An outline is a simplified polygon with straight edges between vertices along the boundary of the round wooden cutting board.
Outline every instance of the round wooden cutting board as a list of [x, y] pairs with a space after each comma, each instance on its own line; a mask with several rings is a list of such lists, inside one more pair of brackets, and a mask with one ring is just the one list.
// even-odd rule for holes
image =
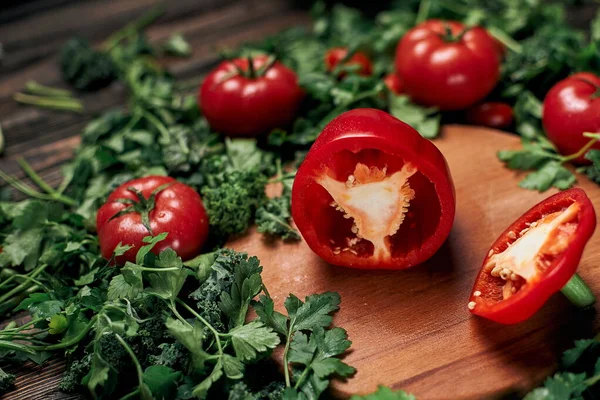
[[[572, 307], [560, 294], [556, 295], [530, 320], [518, 325], [505, 326], [471, 316], [467, 308], [468, 298], [476, 275], [489, 246], [506, 227], [530, 207], [555, 192], [538, 193], [517, 187], [521, 176], [503, 167], [495, 155], [499, 149], [518, 149], [520, 138], [497, 131], [475, 127], [447, 126], [434, 142], [447, 158], [456, 187], [457, 209], [455, 224], [448, 240], [435, 256], [424, 264], [404, 271], [367, 271], [330, 266], [312, 253], [305, 243], [285, 244], [278, 241], [271, 243], [255, 232], [229, 243], [230, 247], [259, 257], [264, 267], [263, 278], [279, 309], [283, 309], [283, 300], [291, 292], [302, 298], [315, 292], [338, 291], [343, 300], [333, 323], [347, 329], [352, 346], [344, 361], [358, 369], [356, 375], [347, 381], [334, 381], [334, 394], [345, 397], [351, 394], [372, 392], [380, 384], [411, 392], [421, 400], [433, 399], [494, 398], [512, 394], [523, 394], [540, 384], [554, 370], [561, 352], [572, 346], [573, 340], [592, 336], [599, 326], [594, 310], [580, 311]], [[600, 294], [600, 229], [587, 246], [579, 271], [595, 293]], [[579, 175], [577, 184], [585, 190], [600, 212], [600, 187]]]

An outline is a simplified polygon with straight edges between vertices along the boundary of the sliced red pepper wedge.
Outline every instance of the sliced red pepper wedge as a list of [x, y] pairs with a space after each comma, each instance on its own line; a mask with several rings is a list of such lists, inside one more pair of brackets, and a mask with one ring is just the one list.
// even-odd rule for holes
[[592, 203], [582, 189], [575, 188], [555, 194], [534, 206], [506, 229], [491, 247], [484, 261], [473, 288], [468, 307], [473, 314], [501, 323], [510, 324], [521, 322], [529, 318], [547, 301], [549, 297], [563, 288], [575, 274], [585, 246], [595, 230], [596, 216]]
[[358, 268], [371, 268], [402, 269], [421, 263], [431, 257], [448, 237], [455, 216], [455, 200], [454, 187], [446, 161], [439, 150], [410, 126], [382, 111], [373, 109], [356, 109], [342, 114], [328, 124], [311, 148], [296, 175], [292, 193], [292, 213], [297, 226], [310, 248], [323, 259], [332, 264]]

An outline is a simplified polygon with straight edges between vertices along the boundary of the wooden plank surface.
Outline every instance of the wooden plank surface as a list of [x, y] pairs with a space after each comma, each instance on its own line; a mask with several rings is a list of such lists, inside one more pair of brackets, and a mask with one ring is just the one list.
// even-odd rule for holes
[[[517, 187], [520, 177], [505, 169], [495, 156], [499, 149], [519, 148], [519, 138], [498, 131], [455, 125], [444, 128], [442, 137], [434, 142], [447, 158], [456, 187], [457, 209], [455, 224], [448, 240], [433, 258], [422, 265], [403, 271], [365, 271], [332, 266], [324, 262], [303, 243], [295, 245], [265, 242], [260, 234], [249, 235], [230, 244], [234, 249], [258, 256], [264, 266], [263, 279], [280, 309], [290, 291], [301, 297], [317, 292], [338, 291], [342, 299], [341, 308], [333, 322], [347, 329], [353, 348], [344, 360], [358, 369], [356, 376], [346, 382], [334, 382], [334, 391], [338, 396], [374, 391], [379, 383], [412, 392], [420, 399], [481, 399], [523, 394], [542, 382], [556, 367], [557, 357], [577, 339], [590, 337], [599, 329], [599, 321], [594, 312], [577, 311], [558, 293], [530, 320], [518, 325], [505, 326], [471, 316], [466, 306], [473, 283], [489, 247], [506, 227], [532, 206], [554, 192], [538, 193]], [[588, 244], [579, 271], [595, 293], [600, 293], [600, 228]], [[579, 186], [586, 190], [596, 208], [600, 212], [600, 187], [581, 176]]]

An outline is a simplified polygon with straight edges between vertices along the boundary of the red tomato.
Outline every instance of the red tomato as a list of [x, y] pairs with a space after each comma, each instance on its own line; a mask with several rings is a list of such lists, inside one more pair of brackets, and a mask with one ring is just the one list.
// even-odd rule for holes
[[592, 235], [596, 225], [596, 215], [592, 204], [582, 189], [570, 189], [551, 196], [533, 207], [504, 231], [492, 246], [484, 260], [470, 298], [469, 308], [472, 313], [501, 323], [509, 324], [521, 322], [532, 316], [547, 300], [550, 296], [560, 290], [574, 274], [580, 261], [585, 245]]
[[277, 61], [264, 71], [260, 69], [268, 63], [270, 58], [264, 55], [253, 58], [253, 71], [249, 70], [249, 59], [241, 58], [223, 62], [210, 72], [200, 87], [199, 96], [199, 101], [203, 114], [213, 129], [224, 134], [232, 136], [257, 136], [279, 127], [284, 127], [292, 122], [303, 97], [303, 92], [299, 86], [296, 73]]
[[[591, 140], [583, 136], [584, 132], [600, 133], [600, 100], [597, 96], [600, 91], [600, 77], [590, 73], [577, 73], [559, 82], [550, 89], [545, 98], [543, 105], [543, 115], [542, 120], [544, 129], [548, 137], [555, 145], [560, 153], [564, 155], [574, 154]], [[590, 163], [583, 156], [574, 161], [580, 164]], [[596, 143], [593, 148], [600, 149], [600, 143]]]
[[309, 246], [316, 254], [331, 264], [357, 268], [369, 268], [402, 269], [424, 262], [434, 254], [448, 237], [455, 216], [455, 197], [453, 183], [444, 157], [434, 144], [420, 136], [414, 129], [383, 111], [372, 109], [356, 109], [342, 114], [329, 123], [314, 143], [297, 173], [292, 190], [292, 212], [295, 223]]
[[[461, 23], [452, 21], [428, 20], [412, 29], [402, 38], [397, 47], [395, 64], [397, 72], [404, 83], [406, 93], [416, 102], [429, 106], [435, 106], [443, 110], [456, 110], [466, 108], [481, 100], [492, 91], [498, 81], [500, 72], [500, 64], [497, 45], [494, 39], [482, 27], [467, 28]], [[451, 34], [445, 31], [450, 28]]]
[[393, 73], [390, 73], [384, 77], [384, 82], [388, 89], [393, 93], [397, 95], [402, 94], [404, 90], [403, 88], [404, 86], [402, 81], [396, 73], [392, 72]]
[[[127, 261], [134, 262], [138, 250], [143, 244], [142, 239], [147, 236], [168, 232], [168, 236], [151, 250], [156, 254], [167, 248], [171, 248], [184, 260], [192, 258], [198, 254], [207, 238], [209, 226], [208, 218], [199, 194], [192, 188], [169, 177], [159, 176], [150, 176], [126, 182], [112, 192], [103, 206], [98, 210], [96, 224], [101, 251], [104, 258], [110, 259], [118, 243], [135, 247], [116, 259], [117, 264], [123, 264]], [[147, 211], [148, 222], [152, 232], [150, 233], [141, 216]], [[117, 217], [115, 215], [131, 207], [138, 209]], [[130, 200], [132, 204], [125, 204], [118, 199]], [[154, 207], [152, 200], [154, 195]]]
[[[346, 66], [358, 65], [359, 67], [356, 73], [360, 75], [367, 76], [372, 75], [372, 63], [368, 56], [362, 52], [357, 51], [343, 64]], [[333, 48], [328, 50], [325, 56], [325, 64], [328, 71], [333, 72], [340, 62], [347, 56], [348, 52], [346, 48], [339, 47], [337, 48]], [[341, 72], [340, 77], [344, 76], [346, 74]]]
[[505, 103], [497, 102], [486, 102], [474, 106], [467, 110], [466, 117], [467, 121], [471, 124], [493, 128], [500, 129], [509, 127], [513, 121], [513, 112], [511, 106]]

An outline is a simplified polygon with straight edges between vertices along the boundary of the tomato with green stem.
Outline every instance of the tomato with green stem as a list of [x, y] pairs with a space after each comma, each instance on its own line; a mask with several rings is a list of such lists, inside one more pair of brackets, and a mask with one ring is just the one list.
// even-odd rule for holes
[[397, 46], [395, 65], [397, 72], [404, 83], [404, 90], [415, 102], [428, 106], [434, 106], [444, 110], [457, 110], [466, 108], [485, 98], [495, 87], [500, 75], [500, 59], [496, 40], [482, 27], [467, 27], [460, 22], [431, 19], [419, 24], [404, 35]]
[[226, 135], [252, 137], [267, 133], [272, 129], [285, 127], [293, 121], [304, 95], [299, 85], [296, 73], [277, 60], [272, 56], [260, 55], [255, 57], [239, 58], [223, 62], [210, 72], [200, 87], [199, 92], [199, 104], [205, 117], [213, 129]]
[[535, 205], [506, 229], [492, 245], [483, 262], [482, 267], [476, 279], [468, 306], [469, 310], [474, 314], [500, 323], [511, 324], [521, 322], [529, 318], [555, 293], [561, 290], [576, 306], [585, 307], [595, 303], [595, 297], [579, 276], [575, 274], [586, 244], [593, 234], [596, 224], [596, 216], [592, 203], [582, 189], [574, 188], [556, 194]]
[[[544, 129], [548, 137], [561, 154], [568, 155], [576, 152], [589, 141], [584, 135], [585, 132], [600, 133], [600, 77], [591, 73], [577, 73], [559, 82], [550, 89], [544, 100], [542, 121]], [[586, 164], [590, 162], [584, 158], [585, 153], [572, 161], [578, 164]], [[600, 149], [600, 143], [595, 143], [593, 148]]]
[[169, 177], [159, 176], [148, 176], [127, 182], [115, 189], [109, 196], [106, 202], [98, 211], [96, 224], [101, 252], [104, 258], [111, 259], [115, 249], [119, 244], [134, 246], [120, 256], [116, 257], [116, 264], [122, 264], [127, 261], [134, 262], [138, 250], [144, 245], [143, 241], [144, 237], [157, 235], [164, 232], [168, 233], [166, 239], [158, 243], [151, 251], [156, 254], [167, 248], [171, 248], [184, 260], [191, 259], [199, 253], [207, 238], [209, 229], [208, 217], [199, 194], [192, 188]]
[[297, 227], [311, 249], [329, 263], [348, 267], [376, 269], [403, 269], [422, 263], [431, 257], [446, 240], [452, 227], [455, 213], [455, 196], [453, 184], [445, 158], [433, 143], [425, 139], [413, 128], [383, 111], [372, 109], [355, 109], [342, 114], [328, 124], [312, 146], [296, 175], [292, 190], [292, 214]]

